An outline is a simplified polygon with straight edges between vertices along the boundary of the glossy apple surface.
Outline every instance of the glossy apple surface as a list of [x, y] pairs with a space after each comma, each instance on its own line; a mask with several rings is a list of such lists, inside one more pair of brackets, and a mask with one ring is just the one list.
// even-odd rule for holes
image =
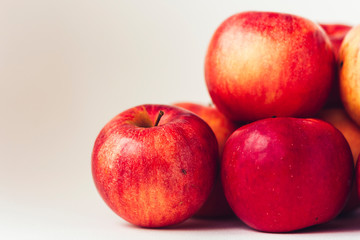
[[[219, 155], [221, 156], [225, 143], [229, 136], [237, 129], [237, 125], [235, 124], [213, 106], [207, 106], [195, 103], [187, 102], [180, 102], [173, 105], [181, 107], [190, 111], [196, 114], [204, 120], [210, 126], [214, 133], [217, 139], [219, 147]], [[227, 202], [227, 201], [223, 192], [220, 176], [218, 176], [215, 181], [214, 188], [211, 193], [208, 199], [198, 212], [194, 215], [197, 217], [214, 218], [227, 217], [234, 216], [234, 214]], [[220, 166], [220, 156], [218, 160]]]
[[360, 126], [360, 25], [359, 25], [352, 28], [348, 33], [344, 39], [340, 48], [339, 53], [339, 67], [340, 89], [340, 93], [341, 99], [346, 110], [350, 117]]
[[[114, 117], [100, 132], [95, 142], [92, 155], [92, 172], [94, 181], [98, 191], [103, 199], [112, 210], [125, 220], [136, 225], [146, 227], [161, 227], [175, 224], [185, 220], [197, 212], [207, 199], [213, 187], [217, 168], [218, 147], [215, 135], [207, 124], [195, 114], [173, 106], [157, 105], [142, 105], [127, 110]], [[160, 111], [164, 113], [160, 121], [156, 124]]]
[[304, 18], [288, 14], [265, 12], [243, 12], [232, 16], [224, 21], [217, 29], [213, 35], [208, 48], [205, 60], [205, 79], [209, 93], [214, 103], [221, 112], [234, 121], [251, 121], [274, 116], [309, 116], [317, 112], [324, 104], [328, 96], [335, 73], [335, 59], [329, 38], [320, 26]]
[[236, 215], [249, 226], [260, 231], [271, 232], [285, 232], [292, 231], [323, 223], [335, 218], [344, 207], [350, 191], [354, 170], [351, 151], [348, 144], [342, 134], [330, 124], [320, 120], [293, 118], [270, 118], [251, 123], [240, 128], [231, 135], [225, 146], [222, 161], [221, 175], [226, 198]]
[[[339, 130], [343, 134], [350, 146], [352, 152], [354, 164], [355, 167], [360, 151], [360, 127], [353, 121], [352, 121], [343, 108], [330, 108], [328, 109], [324, 109], [319, 112], [318, 117], [323, 120], [330, 123]], [[348, 212], [354, 210], [360, 206], [360, 200], [357, 195], [356, 185], [354, 184], [351, 191], [349, 199], [343, 211], [344, 212]]]
[[[338, 59], [339, 51], [342, 42], [345, 36], [352, 27], [353, 26], [342, 24], [320, 24], [320, 25], [325, 31], [329, 37], [332, 43], [335, 56], [336, 59]], [[338, 73], [337, 73], [332, 87], [329, 96], [328, 100], [326, 104], [327, 107], [341, 107], [342, 103], [340, 97], [339, 84], [339, 80]]]

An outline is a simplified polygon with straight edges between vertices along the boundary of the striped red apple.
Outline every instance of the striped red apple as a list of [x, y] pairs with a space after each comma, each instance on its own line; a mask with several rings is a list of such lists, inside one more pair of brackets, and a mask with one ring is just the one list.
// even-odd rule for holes
[[335, 59], [330, 39], [319, 25], [305, 18], [289, 14], [269, 12], [244, 12], [234, 15], [225, 20], [217, 29], [213, 35], [208, 48], [205, 60], [205, 78], [209, 93], [214, 103], [221, 112], [234, 121], [252, 121], [273, 116], [284, 116], [301, 117], [314, 115], [326, 102], [335, 76]]
[[205, 202], [213, 188], [217, 167], [218, 147], [216, 137], [208, 125], [196, 115], [188, 111], [173, 106], [159, 105], [141, 105], [127, 110], [119, 114], [106, 124], [99, 134], [95, 142], [92, 155], [92, 170], [94, 181], [98, 191], [105, 202], [114, 212], [127, 221], [136, 225], [146, 227], [162, 227], [180, 223], [195, 214]]

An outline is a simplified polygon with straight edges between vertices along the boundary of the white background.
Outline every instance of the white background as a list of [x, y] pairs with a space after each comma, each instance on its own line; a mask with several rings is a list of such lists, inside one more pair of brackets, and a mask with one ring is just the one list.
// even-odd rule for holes
[[253, 231], [237, 221], [214, 221], [190, 220], [171, 229], [153, 230], [137, 228], [123, 221], [106, 206], [97, 193], [92, 180], [90, 165], [90, 157], [94, 140], [104, 124], [117, 114], [130, 107], [146, 103], [160, 103], [169, 104], [177, 101], [210, 102], [203, 76], [203, 64], [207, 45], [217, 26], [233, 13], [249, 10], [263, 10], [293, 13], [318, 22], [356, 24], [360, 23], [359, 1], [269, 1], [251, 0], [245, 1], [145, 0], [141, 1], [47, 0], [0, 0], [0, 219], [0, 239], [219, 239], [301, 239], [305, 237], [312, 239], [360, 239], [360, 215], [350, 216], [319, 227], [291, 234], [266, 234]]

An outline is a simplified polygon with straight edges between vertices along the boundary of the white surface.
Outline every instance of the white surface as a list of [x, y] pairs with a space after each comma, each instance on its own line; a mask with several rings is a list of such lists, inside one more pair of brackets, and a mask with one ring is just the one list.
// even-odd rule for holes
[[320, 22], [338, 22], [352, 24], [360, 23], [358, 1], [240, 1], [184, 1], [154, 0], [150, 1], [36, 0], [29, 1], [1, 0], [0, 5], [0, 154], [0, 239], [7, 239], [219, 239], [300, 239], [304, 237], [311, 239], [360, 239], [360, 215], [336, 221], [321, 227], [294, 234], [266, 234], [253, 231], [236, 221], [227, 222], [190, 220], [172, 229], [152, 230], [137, 228], [126, 223], [110, 211], [100, 198], [95, 189], [90, 172], [90, 155], [95, 137], [106, 122], [121, 111], [136, 105], [146, 103], [171, 103], [179, 101], [209, 102], [209, 98], [203, 78], [203, 62], [207, 46], [212, 34], [220, 23], [234, 13], [249, 10], [263, 10], [293, 13]]

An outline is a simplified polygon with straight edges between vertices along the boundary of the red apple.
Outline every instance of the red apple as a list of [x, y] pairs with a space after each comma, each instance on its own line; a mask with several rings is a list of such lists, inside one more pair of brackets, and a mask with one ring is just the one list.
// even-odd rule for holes
[[360, 126], [360, 25], [352, 28], [345, 37], [340, 48], [339, 55], [339, 67], [340, 89], [340, 93], [341, 99], [346, 110], [350, 117]]
[[[238, 127], [224, 115], [220, 112], [213, 106], [205, 106], [200, 104], [185, 102], [175, 103], [174, 105], [188, 110], [196, 114], [204, 120], [211, 128], [215, 134], [218, 142], [219, 148], [219, 155], [221, 156], [225, 143], [228, 138]], [[226, 217], [234, 216], [233, 212], [228, 204], [224, 194], [220, 177], [215, 180], [214, 188], [205, 204], [201, 208], [195, 215], [197, 217], [213, 218]], [[220, 165], [220, 156], [218, 161]]]
[[[332, 43], [334, 52], [336, 59], [338, 59], [338, 57], [340, 46], [344, 38], [347, 33], [352, 27], [352, 26], [341, 24], [320, 24], [320, 25], [325, 31], [329, 37]], [[332, 86], [327, 103], [326, 104], [327, 107], [338, 107], [342, 106], [342, 103], [340, 97], [339, 85], [339, 81], [338, 74], [336, 74], [336, 77]]]
[[345, 36], [352, 27], [353, 26], [342, 24], [325, 24], [323, 23], [319, 25], [325, 30], [325, 31], [329, 37], [333, 45], [336, 58], [338, 57], [338, 53], [340, 48], [340, 46]]
[[317, 24], [304, 18], [288, 14], [265, 12], [244, 12], [232, 16], [224, 21], [215, 32], [210, 42], [205, 60], [205, 78], [209, 93], [214, 103], [221, 112], [231, 119], [237, 121], [251, 121], [273, 116], [308, 116], [317, 112], [324, 104], [328, 96], [335, 74], [335, 60], [330, 40], [322, 28]]
[[341, 133], [331, 125], [321, 120], [310, 119], [290, 118], [271, 118], [260, 120], [244, 126], [235, 131], [228, 140], [224, 149], [221, 168], [221, 174], [225, 195], [234, 212], [244, 223], [257, 230], [268, 232], [284, 232], [293, 231], [329, 221], [338, 215], [344, 206], [348, 197], [351, 186], [354, 169], [351, 151], [347, 142]]
[[[339, 130], [343, 134], [350, 146], [353, 155], [354, 167], [356, 164], [356, 162], [360, 153], [360, 127], [358, 126], [349, 118], [344, 109], [340, 108], [331, 108], [329, 109], [325, 109], [321, 110], [318, 116], [321, 119], [330, 123]], [[353, 210], [360, 206], [360, 200], [357, 195], [357, 190], [355, 184], [353, 184], [349, 199], [343, 211], [344, 212], [348, 212]]]
[[212, 189], [215, 180], [218, 149], [216, 138], [209, 126], [201, 118], [190, 112], [173, 106], [159, 105], [142, 105], [127, 110], [114, 117], [100, 132], [95, 142], [92, 155], [92, 171], [95, 184], [102, 198], [113, 211], [128, 222], [145, 227], [162, 227], [182, 222], [196, 213], [207, 199]]

